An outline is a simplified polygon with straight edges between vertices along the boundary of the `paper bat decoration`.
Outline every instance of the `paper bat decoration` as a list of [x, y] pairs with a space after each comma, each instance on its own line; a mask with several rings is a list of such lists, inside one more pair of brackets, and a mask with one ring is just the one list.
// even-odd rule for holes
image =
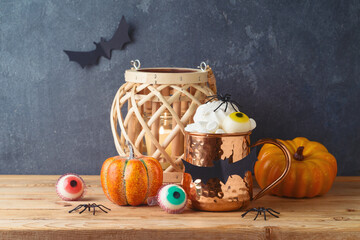
[[247, 171], [253, 171], [254, 164], [257, 159], [257, 152], [255, 147], [246, 157], [241, 160], [234, 163], [229, 163], [229, 160], [232, 156], [229, 158], [225, 158], [225, 160], [221, 160], [213, 161], [214, 167], [202, 167], [196, 166], [183, 160], [182, 160], [184, 164], [185, 168], [185, 173], [189, 173], [192, 177], [193, 181], [197, 179], [201, 179], [201, 180], [205, 185], [209, 179], [217, 178], [225, 184], [231, 175], [238, 175], [243, 178]]
[[108, 42], [102, 37], [99, 43], [93, 42], [96, 46], [95, 50], [86, 52], [80, 52], [63, 50], [68, 56], [70, 61], [76, 62], [80, 64], [82, 68], [88, 66], [97, 64], [100, 57], [104, 57], [110, 60], [111, 56], [111, 52], [113, 49], [117, 49], [121, 50], [125, 43], [131, 42], [131, 40], [128, 33], [129, 25], [127, 24], [124, 15], [122, 18], [117, 29], [112, 38]]

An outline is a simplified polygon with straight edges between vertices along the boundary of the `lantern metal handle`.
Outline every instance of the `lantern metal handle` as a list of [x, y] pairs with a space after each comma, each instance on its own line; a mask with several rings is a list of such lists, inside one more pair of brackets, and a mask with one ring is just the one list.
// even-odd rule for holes
[[137, 59], [135, 60], [131, 60], [130, 62], [133, 67], [137, 70], [140, 69], [141, 64], [139, 60]]
[[207, 69], [207, 65], [204, 61], [200, 63], [200, 66], [196, 67], [201, 69], [201, 71], [205, 72]]

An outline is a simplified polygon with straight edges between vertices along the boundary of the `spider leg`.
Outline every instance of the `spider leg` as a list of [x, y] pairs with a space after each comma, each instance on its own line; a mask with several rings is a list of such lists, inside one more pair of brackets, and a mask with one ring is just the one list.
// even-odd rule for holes
[[214, 112], [215, 112], [226, 102], [222, 102], [215, 110], [214, 108]]
[[207, 103], [217, 98], [215, 97], [212, 98], [206, 101], [206, 103]]
[[83, 208], [83, 204], [81, 204], [77, 206], [73, 209], [68, 212], [70, 213], [81, 208], [82, 206]]
[[248, 213], [252, 211], [254, 211], [254, 209], [250, 209], [248, 210], [240, 216], [244, 217], [247, 213]]
[[106, 206], [99, 204], [101, 205], [97, 205], [98, 207], [102, 207], [110, 211], [111, 211], [111, 209], [106, 207]]
[[279, 216], [278, 216], [267, 210], [265, 210], [273, 216], [277, 218], [279, 218]]
[[234, 101], [230, 101], [234, 104], [235, 104], [235, 105], [238, 109], [239, 111], [241, 107], [241, 106], [238, 102]]
[[[82, 207], [83, 207], [82, 203], [81, 205], [79, 205], [73, 209], [71, 211], [77, 210], [78, 209]], [[69, 212], [70, 212], [70, 211], [69, 211]]]
[[230, 104], [235, 111], [239, 111], [239, 108], [236, 109], [234, 106], [234, 105], [231, 101]]
[[91, 211], [91, 208], [93, 208], [93, 215], [95, 215], [95, 210], [96, 204], [95, 203], [89, 204], [91, 203], [88, 204], [89, 212]]
[[225, 107], [225, 113], [226, 111], [228, 106], [228, 102], [226, 100]]
[[264, 215], [264, 219], [266, 222], [266, 213], [267, 212], [263, 211]]
[[260, 213], [261, 216], [261, 211], [258, 211], [256, 217], [255, 215], [254, 221], [255, 221]]
[[84, 205], [84, 209], [83, 210], [79, 212], [79, 214], [83, 213], [89, 206], [88, 205]]
[[265, 209], [269, 212], [271, 211], [277, 214], [281, 214], [280, 213], [270, 208]]
[[107, 211], [103, 209], [100, 205], [96, 206], [102, 211], [106, 213], [109, 213]]
[[89, 203], [88, 205], [87, 203], [88, 209], [89, 213], [90, 211], [92, 206], [93, 205]]
[[278, 214], [280, 214], [280, 212], [278, 212], [270, 208], [266, 209], [266, 211], [267, 211], [272, 215], [278, 218], [280, 216], [275, 215], [275, 213]]

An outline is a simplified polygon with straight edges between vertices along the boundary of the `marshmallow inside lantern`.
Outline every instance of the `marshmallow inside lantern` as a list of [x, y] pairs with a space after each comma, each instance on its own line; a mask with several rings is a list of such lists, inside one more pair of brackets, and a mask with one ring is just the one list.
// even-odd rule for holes
[[240, 112], [236, 109], [230, 104], [226, 105], [221, 101], [213, 101], [200, 105], [197, 110], [195, 114], [193, 119], [195, 123], [189, 124], [184, 128], [187, 132], [210, 133], [222, 134], [225, 133], [239, 133], [252, 131], [256, 127], [256, 123], [254, 119], [250, 118], [244, 113]]

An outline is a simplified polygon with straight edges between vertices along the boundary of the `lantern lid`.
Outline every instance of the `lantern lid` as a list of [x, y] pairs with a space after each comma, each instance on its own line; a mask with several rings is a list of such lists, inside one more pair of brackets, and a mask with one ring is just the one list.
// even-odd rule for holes
[[208, 72], [202, 65], [201, 69], [187, 68], [162, 67], [158, 68], [140, 68], [140, 62], [139, 61], [137, 65], [133, 63], [134, 67], [125, 71], [125, 81], [128, 82], [138, 83], [159, 84], [182, 84], [205, 83], [208, 81], [207, 76]]

